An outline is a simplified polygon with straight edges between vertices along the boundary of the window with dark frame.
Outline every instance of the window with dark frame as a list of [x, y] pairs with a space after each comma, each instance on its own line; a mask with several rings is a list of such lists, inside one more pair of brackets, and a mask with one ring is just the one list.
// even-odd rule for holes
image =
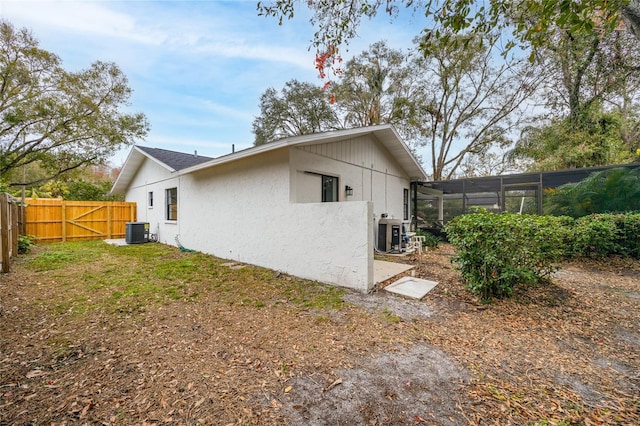
[[177, 188], [166, 189], [166, 219], [168, 220], [177, 221]]
[[405, 188], [403, 190], [403, 214], [404, 220], [409, 220], [409, 189]]
[[322, 179], [322, 202], [335, 202], [339, 201], [338, 198], [338, 178], [331, 176], [321, 175]]
[[149, 191], [148, 194], [148, 208], [153, 208], [153, 191]]

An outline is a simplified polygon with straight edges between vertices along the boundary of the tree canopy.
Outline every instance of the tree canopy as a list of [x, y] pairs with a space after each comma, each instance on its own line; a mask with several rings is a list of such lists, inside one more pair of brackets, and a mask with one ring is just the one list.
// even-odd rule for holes
[[[421, 150], [425, 146], [430, 155], [432, 176], [435, 180], [452, 178], [470, 156], [490, 158], [489, 150], [494, 146], [503, 147], [512, 142], [510, 136], [513, 126], [520, 123], [520, 106], [536, 89], [539, 78], [524, 61], [496, 66], [492, 65], [492, 49], [477, 40], [463, 50], [443, 44], [434, 49], [431, 56], [408, 54], [389, 48], [385, 42], [374, 43], [365, 51], [346, 62], [340, 81], [329, 86], [328, 93], [317, 86], [291, 81], [286, 84], [281, 96], [271, 87], [261, 97], [261, 114], [254, 123], [257, 145], [281, 137], [331, 130], [343, 121], [348, 128], [393, 123], [418, 158]], [[336, 99], [335, 105], [329, 105], [330, 95]]]
[[366, 50], [346, 62], [338, 83], [331, 86], [331, 93], [335, 95], [338, 107], [344, 112], [347, 125], [355, 127], [377, 125], [383, 123], [394, 123], [396, 116], [396, 107], [400, 100], [406, 98], [412, 88], [409, 79], [411, 74], [408, 65], [409, 57], [398, 50], [390, 48], [383, 40], [373, 44]]
[[[536, 49], [547, 44], [547, 31], [551, 26], [572, 31], [576, 35], [611, 32], [620, 26], [623, 20], [632, 32], [640, 34], [640, 9], [637, 0], [608, 0], [524, 0], [516, 2], [509, 0], [495, 0], [488, 2], [477, 2], [473, 0], [348, 0], [341, 1], [327, 0], [275, 0], [266, 2], [260, 1], [257, 6], [260, 15], [276, 17], [281, 25], [285, 19], [293, 18], [298, 8], [307, 6], [312, 12], [311, 23], [318, 28], [312, 42], [319, 52], [330, 53], [325, 59], [331, 59], [341, 46], [349, 42], [356, 34], [362, 18], [372, 18], [382, 11], [394, 18], [403, 8], [415, 13], [424, 13], [433, 23], [423, 30], [425, 42], [420, 46], [425, 53], [430, 53], [432, 46], [431, 41], [465, 45], [477, 34], [485, 38], [503, 39], [506, 51], [516, 46], [531, 50], [533, 58]], [[470, 36], [469, 40], [459, 36]]]
[[[54, 178], [85, 165], [104, 163], [117, 150], [145, 136], [148, 131], [148, 123], [143, 113], [129, 113], [122, 111], [127, 107], [131, 91], [125, 76], [116, 64], [97, 61], [84, 70], [72, 73], [62, 68], [60, 57], [39, 47], [39, 43], [28, 29], [16, 29], [8, 22], [0, 20], [0, 173], [10, 185], [26, 184], [31, 185]], [[21, 175], [14, 176], [17, 170], [35, 163], [46, 173], [36, 182], [22, 182]]]
[[640, 50], [637, 40], [627, 32], [619, 31], [606, 34], [588, 34], [580, 36], [569, 31], [555, 28], [548, 31], [548, 44], [538, 50], [538, 59], [549, 72], [544, 94], [549, 108], [558, 112], [567, 113], [570, 121], [574, 127], [579, 127], [592, 105], [607, 103], [614, 105], [624, 103], [624, 98], [638, 91], [640, 80], [638, 76], [640, 69]]
[[[503, 170], [507, 167], [527, 165], [540, 170], [622, 163], [634, 160], [640, 151], [640, 113], [637, 102], [640, 91], [640, 48], [640, 2], [636, 0], [538, 0], [477, 2], [473, 0], [310, 0], [276, 0], [258, 3], [259, 14], [278, 18], [280, 25], [305, 6], [312, 11], [311, 23], [317, 28], [312, 43], [317, 49], [316, 66], [321, 76], [340, 59], [340, 48], [356, 35], [362, 19], [385, 13], [395, 18], [401, 13], [423, 13], [430, 21], [418, 39], [418, 54], [410, 58], [378, 43], [346, 63], [338, 74], [338, 83], [330, 86], [347, 126], [394, 123], [411, 146], [429, 147], [433, 179], [444, 179], [456, 176], [460, 171], [476, 173], [486, 169], [479, 163], [491, 160], [491, 170]], [[500, 156], [492, 148], [507, 148], [515, 137], [515, 131], [522, 131], [521, 138], [508, 158], [517, 162], [500, 164]], [[528, 127], [518, 115], [524, 107], [531, 107]], [[509, 59], [500, 63], [498, 53]]]
[[531, 126], [524, 129], [522, 136], [508, 155], [513, 160], [521, 159], [528, 165], [527, 169], [533, 171], [562, 170], [562, 169], [627, 163], [632, 161], [636, 158], [636, 154], [630, 150], [621, 137], [621, 113], [603, 111], [600, 105], [592, 105], [590, 110], [582, 112], [579, 127], [574, 126], [570, 117], [556, 118], [546, 125], [538, 126]]
[[280, 93], [273, 88], [269, 88], [261, 95], [260, 102], [261, 114], [253, 121], [253, 131], [255, 135], [254, 145], [260, 145], [286, 137], [340, 129], [342, 126], [325, 93], [321, 87], [309, 83], [292, 80], [286, 83]]
[[431, 55], [417, 58], [414, 69], [421, 74], [420, 84], [424, 94], [419, 100], [415, 108], [419, 115], [414, 121], [420, 129], [423, 140], [429, 151], [431, 162], [432, 178], [436, 180], [449, 179], [455, 176], [463, 162], [471, 156], [486, 156], [491, 148], [505, 148], [512, 143], [513, 130], [522, 123], [522, 104], [534, 93], [541, 79], [541, 75], [531, 71], [531, 67], [523, 61], [496, 66], [492, 58], [492, 49], [478, 38], [469, 42], [466, 49], [458, 49], [446, 43], [434, 45]]
[[510, 154], [511, 159], [523, 159], [529, 170], [549, 170], [625, 163], [634, 160], [636, 151], [640, 146], [640, 125], [637, 101], [640, 90], [640, 51], [637, 40], [627, 32], [615, 32], [601, 35], [589, 34], [578, 37], [568, 31], [561, 31], [557, 29], [549, 29], [549, 45], [538, 50], [538, 60], [542, 63], [547, 74], [540, 93], [547, 119], [543, 116], [535, 125], [524, 128], [520, 139]]
[[369, 48], [346, 62], [340, 75], [340, 79], [329, 86], [329, 91], [336, 101], [336, 107], [347, 127], [357, 127], [384, 124], [393, 124], [415, 155], [419, 158], [418, 148], [422, 145], [420, 128], [415, 120], [421, 120], [415, 107], [424, 96], [421, 71], [415, 68], [414, 55], [390, 48], [385, 41], [378, 41], [369, 46]]

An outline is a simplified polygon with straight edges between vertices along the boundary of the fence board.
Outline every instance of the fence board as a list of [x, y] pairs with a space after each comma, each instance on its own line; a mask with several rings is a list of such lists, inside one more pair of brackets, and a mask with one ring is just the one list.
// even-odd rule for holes
[[125, 223], [136, 221], [137, 214], [136, 203], [128, 202], [82, 201], [67, 201], [59, 199], [37, 199], [26, 199], [26, 234], [35, 236], [38, 240], [47, 242], [66, 241], [75, 241], [114, 238], [125, 238]]
[[18, 254], [19, 231], [20, 231], [18, 219], [20, 207], [17, 202], [12, 202], [14, 203], [10, 203], [10, 220], [11, 246], [11, 254]]
[[24, 216], [23, 208], [18, 199], [12, 197], [5, 193], [0, 193], [0, 272], [5, 273], [10, 272], [10, 259], [18, 253], [18, 244], [20, 232], [19, 223], [20, 218]]
[[9, 222], [10, 206], [8, 200], [8, 196], [4, 193], [0, 195], [0, 250], [1, 272], [6, 273], [10, 272], [10, 251], [11, 243], [10, 245]]

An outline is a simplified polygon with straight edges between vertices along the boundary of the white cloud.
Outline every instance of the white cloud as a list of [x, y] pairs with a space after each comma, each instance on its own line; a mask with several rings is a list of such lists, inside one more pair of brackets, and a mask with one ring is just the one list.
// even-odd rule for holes
[[242, 120], [253, 121], [253, 115], [244, 110], [234, 108], [214, 102], [208, 99], [203, 99], [191, 98], [197, 105], [202, 107], [203, 110], [209, 111], [217, 114], [236, 119]]
[[[309, 13], [301, 2], [295, 18], [278, 27], [276, 19], [257, 16], [255, 1], [172, 1], [133, 0], [123, 1], [91, 0], [0, 0], [0, 17], [8, 20], [18, 27], [30, 28], [43, 48], [61, 56], [64, 67], [70, 70], [84, 68], [96, 60], [112, 61], [119, 65], [128, 78], [133, 91], [131, 110], [145, 112], [151, 124], [150, 135], [140, 144], [187, 152], [197, 149], [207, 156], [218, 156], [230, 152], [232, 143], [239, 150], [251, 146], [253, 139], [251, 123], [259, 111], [259, 96], [270, 86], [279, 91], [291, 78], [320, 84], [314, 65], [314, 53], [308, 49], [314, 30], [308, 22]], [[418, 34], [421, 28], [414, 29], [403, 20], [389, 25], [388, 18], [382, 17], [373, 21], [363, 20], [359, 38], [351, 42], [349, 52], [344, 51], [345, 60], [377, 41], [386, 38], [391, 46], [408, 48], [412, 37]], [[118, 163], [123, 154], [117, 154], [113, 162]]]
[[301, 55], [298, 48], [283, 47], [264, 44], [250, 44], [241, 40], [227, 40], [223, 42], [214, 41], [197, 46], [196, 51], [200, 53], [206, 53], [212, 55], [219, 55], [231, 58], [241, 58], [253, 60], [276, 62], [284, 64], [288, 64], [303, 68], [313, 69], [313, 62], [311, 54], [305, 55]]
[[86, 36], [93, 36], [123, 39], [146, 44], [159, 44], [163, 42], [163, 34], [156, 32], [139, 32], [135, 20], [132, 16], [115, 11], [107, 7], [108, 3], [98, 2], [63, 1], [49, 0], [3, 0], [4, 5], [2, 13], [8, 13], [12, 18], [26, 21], [61, 31], [67, 31]]
[[115, 43], [119, 46], [126, 44], [146, 45], [153, 49], [160, 48], [191, 55], [200, 54], [285, 63], [304, 68], [312, 67], [312, 60], [302, 58], [297, 47], [283, 47], [268, 41], [269, 37], [249, 33], [252, 26], [259, 28], [253, 20], [261, 19], [255, 14], [246, 16], [238, 15], [237, 10], [219, 3], [215, 10], [221, 14], [203, 16], [180, 6], [182, 2], [129, 2], [30, 0], [2, 0], [3, 6], [2, 15], [44, 30], [73, 33], [84, 38], [94, 39], [98, 44], [107, 45]]

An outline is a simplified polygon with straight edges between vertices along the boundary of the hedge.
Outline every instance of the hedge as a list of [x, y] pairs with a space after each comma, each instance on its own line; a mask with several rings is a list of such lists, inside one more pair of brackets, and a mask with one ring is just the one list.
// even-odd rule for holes
[[541, 216], [479, 211], [475, 213], [458, 216], [445, 226], [449, 241], [457, 252], [452, 260], [461, 272], [465, 286], [484, 299], [507, 297], [513, 294], [514, 289], [521, 284], [537, 283], [549, 277], [563, 259], [584, 257], [597, 258], [619, 255], [640, 258], [640, 213], [618, 214], [596, 214], [576, 219], [564, 216]]

